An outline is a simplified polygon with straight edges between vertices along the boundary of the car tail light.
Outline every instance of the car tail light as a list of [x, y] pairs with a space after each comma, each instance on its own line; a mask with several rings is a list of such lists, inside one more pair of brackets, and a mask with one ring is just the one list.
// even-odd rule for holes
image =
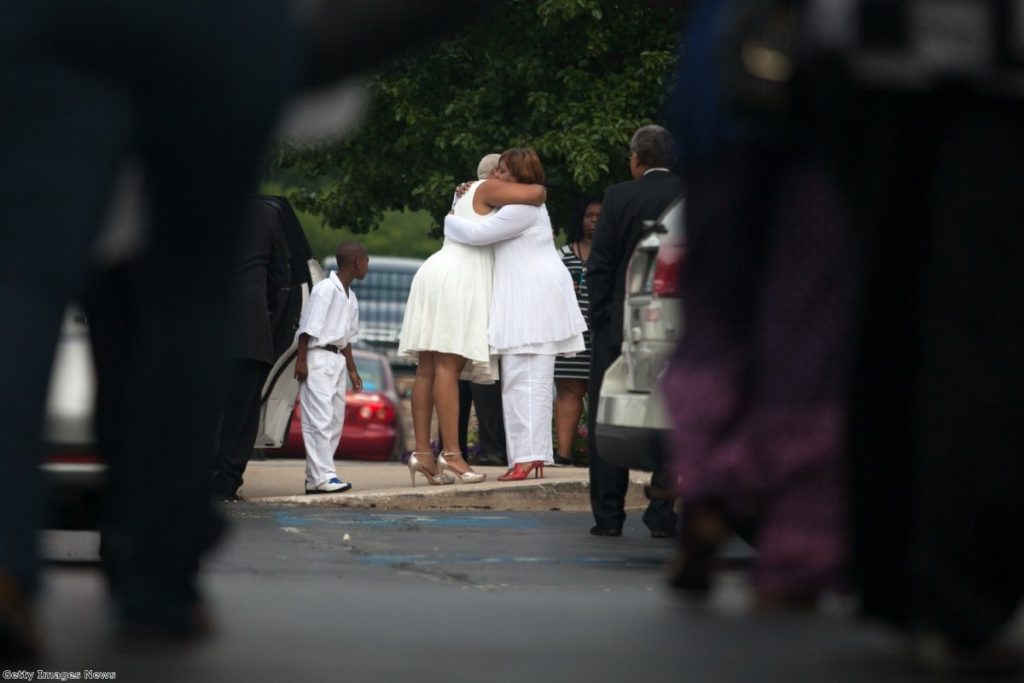
[[352, 394], [347, 399], [347, 411], [349, 416], [354, 416], [363, 421], [388, 423], [394, 420], [395, 414], [395, 407], [389, 399], [378, 394]]
[[52, 451], [46, 455], [46, 462], [53, 464], [95, 464], [103, 462], [102, 458], [98, 455], [94, 453], [77, 451], [73, 452], [57, 451]]
[[654, 267], [652, 293], [658, 297], [679, 297], [679, 280], [680, 270], [683, 260], [685, 249], [683, 245], [663, 245], [659, 247]]

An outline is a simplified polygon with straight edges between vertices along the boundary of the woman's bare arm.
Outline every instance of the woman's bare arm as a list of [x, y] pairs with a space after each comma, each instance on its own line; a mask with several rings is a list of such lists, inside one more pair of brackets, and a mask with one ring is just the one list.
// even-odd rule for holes
[[477, 189], [473, 199], [474, 209], [477, 213], [486, 214], [493, 208], [514, 204], [523, 204], [535, 206], [541, 206], [546, 201], [546, 189], [543, 185], [506, 182], [492, 178], [482, 182]]

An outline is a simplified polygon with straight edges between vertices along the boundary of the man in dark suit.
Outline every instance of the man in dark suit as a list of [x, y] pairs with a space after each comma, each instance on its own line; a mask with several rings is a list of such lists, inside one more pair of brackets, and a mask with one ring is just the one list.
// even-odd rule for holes
[[[633, 180], [613, 185], [606, 190], [587, 268], [587, 280], [590, 297], [590, 325], [593, 345], [590, 371], [588, 425], [588, 448], [591, 508], [596, 522], [590, 533], [601, 536], [619, 536], [625, 519], [624, 504], [628, 483], [628, 471], [602, 460], [596, 446], [596, 419], [600, 388], [605, 372], [619, 355], [622, 341], [625, 276], [629, 259], [641, 235], [644, 221], [656, 219], [681, 192], [681, 179], [668, 170], [673, 162], [673, 142], [669, 132], [660, 126], [646, 125], [637, 130], [630, 141], [630, 168]], [[671, 500], [652, 500], [643, 518], [654, 538], [673, 537], [676, 533], [676, 519]], [[665, 489], [664, 472], [653, 473], [651, 490]]]
[[229, 501], [237, 500], [237, 490], [242, 485], [244, 472], [251, 455], [258, 427], [261, 390], [275, 359], [272, 326], [276, 313], [283, 306], [289, 280], [288, 248], [277, 212], [272, 206], [257, 200], [251, 219], [248, 223], [236, 258], [233, 294], [234, 317], [233, 321], [231, 359], [224, 395], [218, 444], [213, 469], [213, 492], [215, 499]]

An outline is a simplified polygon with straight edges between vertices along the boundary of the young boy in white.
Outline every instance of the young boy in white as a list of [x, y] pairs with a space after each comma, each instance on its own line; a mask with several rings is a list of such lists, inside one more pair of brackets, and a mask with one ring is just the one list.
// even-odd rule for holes
[[358, 341], [358, 304], [355, 292], [350, 289], [351, 280], [364, 278], [368, 269], [368, 255], [364, 246], [354, 240], [340, 243], [336, 251], [338, 270], [314, 286], [300, 320], [295, 376], [299, 380], [303, 438], [306, 455], [305, 490], [307, 494], [333, 493], [347, 491], [353, 486], [341, 480], [335, 471], [333, 461], [344, 423], [346, 378], [350, 379], [353, 390], [359, 392], [363, 387], [352, 355], [351, 344]]

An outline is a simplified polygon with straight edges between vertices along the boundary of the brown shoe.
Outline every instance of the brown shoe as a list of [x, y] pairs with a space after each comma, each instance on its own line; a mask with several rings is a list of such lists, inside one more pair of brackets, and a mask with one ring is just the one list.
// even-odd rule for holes
[[672, 564], [669, 571], [669, 582], [670, 586], [694, 595], [706, 595], [710, 592], [718, 558], [719, 548], [726, 539], [729, 529], [720, 510], [715, 505], [684, 507], [682, 532], [680, 538], [680, 550], [676, 560]]
[[0, 571], [0, 661], [25, 661], [34, 659], [40, 655], [40, 647], [36, 633], [29, 599], [14, 580], [4, 573]]

